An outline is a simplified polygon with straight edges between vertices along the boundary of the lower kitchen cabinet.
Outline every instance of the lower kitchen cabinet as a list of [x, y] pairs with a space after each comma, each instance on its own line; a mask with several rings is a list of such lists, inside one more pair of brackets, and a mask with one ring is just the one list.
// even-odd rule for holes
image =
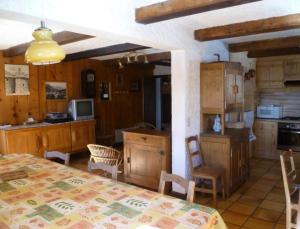
[[131, 183], [156, 190], [158, 189], [160, 176], [162, 170], [169, 172], [171, 172], [171, 160], [170, 139], [170, 135], [164, 132], [142, 129], [138, 129], [130, 131], [125, 131], [123, 135], [124, 147], [124, 165], [125, 181]]
[[241, 130], [234, 130], [225, 132], [225, 135], [207, 134], [200, 134], [200, 140], [201, 150], [203, 154], [206, 165], [214, 167], [224, 168], [225, 172], [225, 181], [226, 191], [227, 197], [242, 184], [246, 181], [249, 175], [249, 139], [248, 137], [249, 133], [249, 129], [243, 129]]
[[269, 121], [261, 120], [255, 120], [254, 130], [256, 137], [254, 156], [260, 158], [272, 159], [276, 159], [279, 160], [279, 155], [277, 152], [277, 139], [278, 123], [275, 121], [267, 120]]
[[67, 153], [87, 150], [86, 144], [95, 143], [95, 120], [88, 120], [86, 121], [82, 121], [65, 123], [46, 125], [41, 124], [40, 127], [38, 123], [35, 127], [24, 127], [22, 126], [19, 128], [14, 127], [13, 129], [2, 129], [0, 132], [0, 152], [6, 154], [15, 153], [19, 154], [22, 153], [26, 153], [31, 154], [37, 156], [43, 157], [45, 150], [49, 151], [53, 151], [55, 150]]

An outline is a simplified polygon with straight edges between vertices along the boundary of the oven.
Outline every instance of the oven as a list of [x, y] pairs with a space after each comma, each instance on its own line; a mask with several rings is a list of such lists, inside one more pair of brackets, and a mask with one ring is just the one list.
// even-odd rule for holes
[[278, 126], [278, 131], [277, 148], [281, 150], [287, 150], [292, 149], [293, 151], [297, 151], [300, 152], [300, 123], [280, 123], [279, 121]]

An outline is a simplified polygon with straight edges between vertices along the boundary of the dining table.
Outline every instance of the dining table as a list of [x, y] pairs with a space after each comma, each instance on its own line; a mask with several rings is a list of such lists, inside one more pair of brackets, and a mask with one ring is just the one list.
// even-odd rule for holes
[[226, 225], [216, 209], [183, 200], [104, 177], [93, 174], [28, 154], [8, 154], [0, 156], [0, 174], [4, 172], [25, 171], [28, 176], [18, 179], [0, 181], [0, 229], [13, 228], [23, 229], [36, 228], [62, 228], [77, 229], [104, 228], [108, 229], [123, 228], [162, 228], [167, 229], [176, 228], [227, 229]]

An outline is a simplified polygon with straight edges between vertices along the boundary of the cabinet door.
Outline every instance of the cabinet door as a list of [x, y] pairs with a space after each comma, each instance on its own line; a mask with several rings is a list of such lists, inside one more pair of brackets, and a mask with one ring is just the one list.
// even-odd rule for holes
[[71, 137], [70, 126], [71, 125], [68, 124], [64, 125], [57, 125], [53, 127], [48, 127], [44, 128], [43, 135], [43, 145], [45, 149], [46, 150], [51, 151], [55, 151], [55, 150], [66, 153], [71, 151]]
[[233, 143], [231, 147], [231, 160], [230, 164], [231, 168], [231, 183], [230, 188], [231, 190], [236, 188], [241, 182], [242, 181], [241, 176], [241, 145], [236, 143]]
[[236, 98], [236, 104], [243, 104], [244, 102], [244, 76], [240, 73], [242, 72], [237, 72], [235, 79], [236, 89], [237, 87], [236, 96], [235, 94]]
[[257, 66], [257, 79], [256, 77], [257, 83], [257, 87], [260, 89], [267, 89], [284, 88], [283, 77], [283, 62], [281, 61], [269, 61], [267, 62], [258, 63]]
[[91, 121], [92, 122], [85, 121], [87, 122], [82, 121], [84, 122], [72, 123], [71, 126], [71, 137], [72, 147], [71, 145], [72, 151], [82, 151], [87, 150], [87, 145], [95, 143], [95, 122]]
[[163, 152], [158, 148], [145, 145], [133, 144], [127, 144], [125, 151], [125, 173], [126, 177], [130, 178], [132, 183], [135, 183], [135, 181], [140, 185], [151, 188], [156, 189], [158, 188], [159, 181], [161, 170], [165, 170], [165, 161], [166, 157], [165, 152]]
[[300, 60], [287, 60], [284, 64], [284, 74], [286, 79], [293, 80], [299, 80], [300, 78]]
[[230, 105], [234, 105], [236, 102], [236, 98], [235, 89], [236, 91], [235, 72], [233, 71], [226, 71], [225, 81], [226, 85], [225, 91], [226, 97], [226, 108], [232, 106]]
[[43, 156], [43, 148], [42, 143], [41, 132], [38, 130], [18, 130], [14, 131], [7, 131], [6, 139], [7, 149], [7, 153], [16, 153], [18, 154], [22, 153], [26, 153], [31, 154], [37, 156]]
[[277, 156], [277, 122], [267, 121], [256, 121], [255, 124], [255, 133], [256, 137], [255, 150], [255, 156], [258, 157], [270, 159], [278, 159]]

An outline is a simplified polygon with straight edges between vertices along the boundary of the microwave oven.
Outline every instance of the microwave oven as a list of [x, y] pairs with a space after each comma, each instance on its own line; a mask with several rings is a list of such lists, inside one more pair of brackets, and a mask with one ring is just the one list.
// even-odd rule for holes
[[257, 116], [258, 118], [275, 119], [281, 119], [283, 116], [283, 107], [279, 105], [260, 105], [258, 106], [257, 107]]
[[68, 112], [70, 116], [71, 116], [73, 120], [78, 120], [93, 119], [94, 117], [94, 100], [92, 99], [74, 99], [76, 100], [71, 100], [69, 103]]

